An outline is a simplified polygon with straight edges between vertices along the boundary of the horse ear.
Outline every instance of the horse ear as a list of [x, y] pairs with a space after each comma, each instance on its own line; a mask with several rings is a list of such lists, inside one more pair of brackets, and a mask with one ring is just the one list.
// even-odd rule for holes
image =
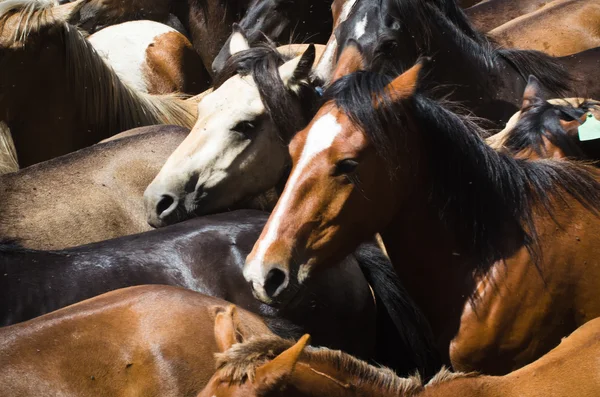
[[310, 44], [302, 55], [291, 60], [283, 64], [279, 69], [280, 76], [285, 85], [292, 90], [302, 82], [308, 80], [311, 71], [315, 60], [316, 52], [314, 44]]
[[229, 46], [230, 54], [231, 56], [239, 52], [250, 49], [250, 46], [244, 30], [239, 24], [235, 23], [233, 25], [233, 32], [230, 38]]
[[421, 69], [422, 71], [424, 65], [429, 61], [425, 58], [420, 60], [413, 66], [388, 84], [387, 89], [393, 101], [394, 100], [400, 100], [412, 96], [416, 92], [418, 85]]
[[364, 69], [365, 68], [362, 49], [359, 43], [351, 39], [346, 46], [340, 56], [333, 73], [331, 81], [333, 82], [344, 76]]
[[537, 103], [545, 101], [545, 99], [543, 96], [543, 89], [541, 84], [537, 78], [533, 75], [529, 75], [528, 82], [523, 95], [523, 100], [521, 108], [521, 111], [525, 111], [529, 109], [533, 105]]
[[229, 305], [225, 311], [221, 311], [216, 314], [214, 333], [216, 342], [220, 352], [225, 352], [235, 344], [238, 343], [236, 335], [237, 310], [235, 305]]
[[271, 361], [263, 365], [256, 370], [255, 382], [260, 390], [267, 391], [280, 386], [292, 373], [298, 360], [304, 349], [310, 340], [310, 336], [306, 333], [296, 344], [285, 351]]

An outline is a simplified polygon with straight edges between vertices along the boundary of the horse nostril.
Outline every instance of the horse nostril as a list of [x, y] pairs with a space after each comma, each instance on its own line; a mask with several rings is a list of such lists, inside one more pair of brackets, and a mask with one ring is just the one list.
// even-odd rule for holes
[[166, 216], [170, 214], [174, 210], [176, 206], [176, 201], [174, 196], [168, 195], [162, 195], [162, 196], [156, 207], [157, 215], [161, 218]]
[[267, 295], [271, 298], [275, 296], [278, 289], [283, 285], [286, 280], [286, 273], [279, 269], [273, 268], [267, 274], [264, 286], [265, 291]]

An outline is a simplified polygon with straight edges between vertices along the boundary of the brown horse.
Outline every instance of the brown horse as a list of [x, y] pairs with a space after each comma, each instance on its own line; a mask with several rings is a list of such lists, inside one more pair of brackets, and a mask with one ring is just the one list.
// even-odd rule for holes
[[171, 27], [154, 21], [132, 21], [107, 27], [89, 37], [88, 40], [108, 64], [112, 67], [123, 82], [136, 91], [155, 95], [162, 94], [180, 93], [194, 95], [206, 90], [210, 85], [210, 78], [205, 69], [201, 59], [185, 36]]
[[181, 127], [169, 126], [151, 126], [142, 128], [144, 133], [85, 148], [77, 152], [26, 168], [18, 172], [0, 176], [0, 200], [3, 209], [0, 213], [0, 238], [16, 240], [25, 247], [40, 249], [59, 249], [150, 230], [144, 211], [142, 196], [145, 189], [161, 168], [168, 157], [179, 145], [187, 135], [188, 130]]
[[78, 12], [79, 2], [51, 8], [30, 0], [0, 3], [0, 118], [11, 131], [20, 163], [22, 167], [62, 155], [90, 145], [122, 131], [141, 126], [156, 124], [175, 124], [190, 127], [194, 125], [197, 110], [196, 103], [171, 96], [154, 96], [138, 93], [122, 83], [116, 74], [102, 59], [77, 29], [63, 22], [72, 14]]
[[196, 396], [214, 373], [214, 353], [243, 338], [258, 335], [273, 335], [259, 317], [241, 309], [236, 309], [225, 301], [180, 288], [164, 286], [140, 286], [113, 291], [23, 323], [0, 329], [0, 395], [16, 397], [38, 395], [105, 396]]
[[525, 90], [522, 109], [511, 119], [503, 131], [486, 139], [487, 143], [496, 150], [504, 151], [518, 158], [535, 159], [545, 158], [585, 160], [600, 161], [600, 141], [596, 140], [580, 141], [579, 136], [579, 128], [591, 115], [600, 121], [600, 102], [578, 98], [557, 99], [547, 101], [543, 94], [543, 90], [535, 76], [530, 76], [528, 85]]
[[480, 137], [481, 132], [473, 122], [454, 113], [418, 90], [420, 64], [393, 80], [365, 71], [338, 79], [325, 95], [325, 103], [307, 128], [297, 134], [289, 146], [294, 165], [282, 195], [245, 265], [244, 276], [253, 285], [256, 297], [264, 301], [289, 299], [293, 294], [287, 287], [291, 279], [301, 283], [326, 262], [344, 255], [371, 234], [380, 231], [392, 262], [413, 298], [427, 315], [446, 361], [458, 370], [475, 370], [501, 375], [539, 358], [580, 325], [600, 314], [600, 302], [595, 291], [600, 287], [600, 221], [588, 209], [600, 206], [600, 186], [593, 168], [562, 161], [520, 161], [494, 151]]
[[[484, 376], [475, 374], [455, 373], [443, 370], [425, 385], [419, 377], [399, 378], [386, 368], [375, 368], [346, 354], [322, 348], [318, 349], [306, 347], [308, 336], [303, 337], [297, 343], [274, 337], [257, 338], [245, 343], [234, 345], [225, 353], [217, 354], [218, 370], [198, 397], [256, 397], [260, 396], [279, 397], [352, 397], [356, 396], [399, 397], [446, 397], [450, 396], [471, 397], [520, 397], [561, 396], [596, 397], [600, 388], [600, 378], [596, 375], [600, 369], [598, 358], [600, 354], [600, 319], [595, 319], [585, 324], [561, 341], [560, 345], [534, 363], [505, 376]], [[230, 340], [235, 335], [229, 330]]]
[[543, 51], [554, 56], [563, 56], [577, 53], [591, 48], [600, 47], [600, 0], [558, 0], [550, 3], [538, 11], [525, 15], [510, 21], [490, 31], [488, 35], [505, 47]]
[[512, 20], [526, 14], [534, 12], [542, 8], [547, 4], [551, 3], [555, 0], [484, 0], [466, 9], [465, 12], [476, 28], [480, 31], [487, 32]]

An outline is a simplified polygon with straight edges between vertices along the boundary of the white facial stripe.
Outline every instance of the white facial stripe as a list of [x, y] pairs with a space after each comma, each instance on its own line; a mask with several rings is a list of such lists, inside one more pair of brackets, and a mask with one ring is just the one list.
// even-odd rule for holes
[[337, 40], [333, 35], [332, 38], [328, 44], [319, 61], [319, 62], [314, 71], [315, 75], [321, 79], [326, 83], [328, 83], [329, 77], [333, 68], [334, 56], [337, 49]]
[[365, 15], [362, 20], [357, 23], [355, 27], [355, 38], [358, 39], [364, 35], [366, 31], [367, 21], [368, 23], [368, 15]]
[[340, 15], [339, 22], [340, 23], [344, 21], [348, 18], [349, 14], [357, 0], [348, 0], [344, 5], [342, 11]]
[[310, 164], [311, 160], [321, 152], [329, 148], [343, 128], [332, 114], [326, 114], [314, 123], [310, 130], [306, 139], [304, 147], [299, 160], [286, 186], [284, 193], [280, 198], [275, 211], [270, 220], [265, 236], [259, 243], [254, 259], [248, 264], [244, 270], [244, 275], [248, 281], [252, 280], [255, 283], [262, 285], [266, 276], [263, 272], [262, 266], [264, 259], [266, 253], [277, 237], [283, 214], [287, 212], [292, 193], [301, 175], [305, 172], [305, 168]]

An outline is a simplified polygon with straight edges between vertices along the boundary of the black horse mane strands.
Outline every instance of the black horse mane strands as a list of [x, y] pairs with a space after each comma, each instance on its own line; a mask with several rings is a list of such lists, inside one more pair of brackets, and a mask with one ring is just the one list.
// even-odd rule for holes
[[[427, 162], [417, 165], [424, 168], [432, 181], [428, 197], [432, 206], [438, 210], [440, 219], [458, 237], [462, 237], [460, 254], [468, 256], [482, 269], [510, 254], [517, 247], [506, 244], [506, 235], [511, 231], [529, 250], [535, 262], [540, 259], [533, 211], [540, 206], [552, 215], [555, 202], [565, 202], [568, 194], [597, 215], [600, 206], [600, 184], [595, 178], [591, 167], [573, 162], [544, 160], [536, 161], [517, 160], [506, 154], [496, 152], [481, 139], [479, 126], [468, 117], [454, 113], [448, 104], [428, 98], [426, 94], [418, 91], [415, 95], [400, 101], [392, 100], [384, 88], [392, 78], [368, 72], [357, 72], [336, 81], [325, 94], [325, 99], [332, 101], [362, 128], [381, 157], [387, 162], [390, 173], [395, 174], [400, 165], [400, 155], [414, 149], [406, 147], [408, 134], [417, 134], [422, 150], [427, 152]], [[373, 104], [374, 94], [380, 97], [377, 108]]]
[[[286, 87], [281, 79], [278, 68], [286, 62], [292, 59], [292, 57], [284, 55], [277, 50], [274, 43], [267, 41], [258, 44], [249, 49], [234, 54], [228, 59], [220, 73], [215, 77], [214, 88], [218, 89], [225, 81], [237, 74], [244, 76], [251, 75], [256, 83], [262, 101], [282, 140], [287, 144], [297, 131], [301, 130], [313, 116], [318, 96], [307, 80], [298, 82], [297, 88], [293, 90]], [[292, 112], [299, 104], [302, 112]]]

